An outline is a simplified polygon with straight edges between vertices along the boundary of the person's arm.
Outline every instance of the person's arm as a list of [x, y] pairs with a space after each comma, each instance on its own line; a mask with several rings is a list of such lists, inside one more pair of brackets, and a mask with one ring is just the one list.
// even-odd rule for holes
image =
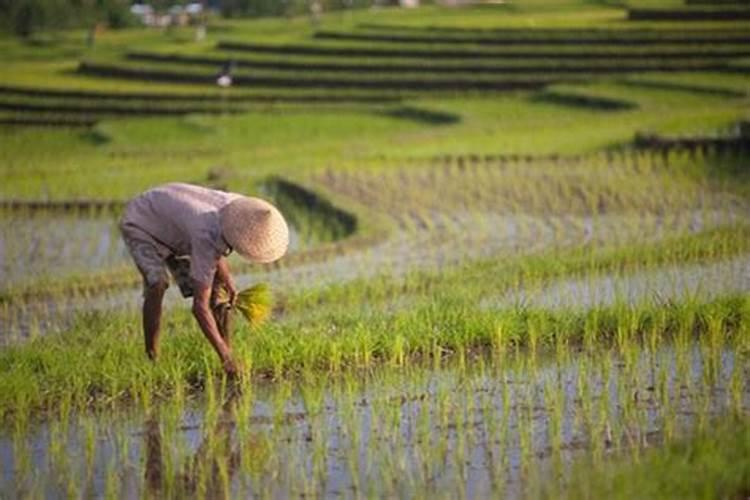
[[226, 258], [220, 257], [217, 263], [216, 270], [216, 278], [225, 288], [229, 296], [229, 300], [230, 304], [234, 305], [237, 294], [237, 290], [231, 276], [227, 260]]
[[209, 304], [211, 290], [210, 286], [194, 280], [194, 291], [192, 311], [203, 333], [221, 359], [224, 369], [227, 375], [234, 376], [238, 375], [238, 368], [232, 357], [230, 349], [222, 338], [220, 334]]

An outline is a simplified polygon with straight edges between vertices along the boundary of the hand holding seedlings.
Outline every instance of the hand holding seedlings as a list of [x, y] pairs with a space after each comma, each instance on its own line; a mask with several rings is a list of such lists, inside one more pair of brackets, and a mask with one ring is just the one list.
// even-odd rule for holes
[[[285, 220], [276, 207], [263, 200], [182, 183], [173, 183], [151, 189], [130, 201], [120, 223], [122, 235], [134, 261], [142, 275], [144, 286], [143, 325], [146, 353], [153, 360], [157, 359], [163, 296], [169, 285], [167, 270], [171, 273], [184, 298], [193, 297], [192, 312], [203, 333], [221, 359], [224, 370], [229, 375], [238, 375], [239, 369], [232, 356], [229, 338], [230, 328], [228, 311], [240, 299], [245, 301], [239, 309], [249, 317], [267, 317], [268, 299], [260, 309], [253, 305], [257, 290], [246, 295], [238, 294], [225, 257], [234, 250], [250, 262], [269, 263], [282, 257], [288, 248], [289, 232]], [[267, 287], [263, 293], [268, 297]]]
[[260, 283], [244, 290], [232, 297], [231, 294], [220, 289], [216, 295], [216, 308], [224, 308], [228, 311], [236, 309], [243, 315], [251, 326], [257, 326], [261, 324], [269, 317], [272, 307], [272, 297], [268, 285], [264, 283]]

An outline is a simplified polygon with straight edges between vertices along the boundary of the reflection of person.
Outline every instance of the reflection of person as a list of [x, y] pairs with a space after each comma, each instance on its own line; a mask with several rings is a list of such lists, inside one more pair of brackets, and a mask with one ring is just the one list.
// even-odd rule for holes
[[157, 358], [163, 295], [169, 285], [167, 270], [172, 274], [184, 297], [193, 297], [192, 311], [201, 329], [221, 359], [227, 375], [237, 375], [238, 368], [231, 355], [226, 309], [214, 308], [216, 292], [222, 287], [226, 290], [232, 304], [237, 293], [225, 257], [233, 250], [249, 261], [260, 263], [276, 261], [286, 252], [289, 237], [288, 228], [282, 215], [274, 206], [263, 200], [182, 183], [171, 183], [149, 190], [129, 202], [120, 223], [123, 238], [143, 278], [144, 285], [143, 324], [146, 352], [153, 361]]
[[[239, 392], [231, 392], [227, 400], [222, 406], [222, 410], [217, 420], [215, 428], [210, 429], [193, 455], [189, 457], [178, 477], [177, 489], [184, 489], [183, 493], [190, 495], [195, 494], [202, 474], [205, 474], [206, 485], [205, 498], [228, 498], [228, 492], [224, 489], [229, 485], [222, 482], [220, 471], [225, 470], [230, 480], [240, 465], [240, 447], [233, 448], [231, 440], [232, 436], [234, 408]], [[164, 461], [162, 453], [162, 437], [157, 413], [153, 414], [145, 421], [145, 468], [144, 475], [147, 491], [153, 494], [153, 498], [159, 498], [164, 482]]]

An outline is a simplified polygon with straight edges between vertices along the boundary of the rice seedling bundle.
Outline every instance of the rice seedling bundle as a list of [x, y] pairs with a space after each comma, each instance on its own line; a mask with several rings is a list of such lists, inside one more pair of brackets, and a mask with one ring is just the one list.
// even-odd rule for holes
[[[252, 327], [258, 326], [266, 321], [270, 315], [272, 307], [272, 295], [269, 286], [265, 283], [259, 283], [239, 292], [233, 305], [230, 310], [235, 309], [241, 313]], [[217, 292], [216, 305], [229, 304], [229, 297], [225, 290], [221, 289]]]

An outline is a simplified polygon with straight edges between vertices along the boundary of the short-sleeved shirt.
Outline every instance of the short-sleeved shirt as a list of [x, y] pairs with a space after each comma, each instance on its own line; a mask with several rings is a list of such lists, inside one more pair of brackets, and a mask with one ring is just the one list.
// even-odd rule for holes
[[220, 223], [220, 210], [240, 195], [183, 183], [171, 183], [151, 189], [136, 197], [128, 203], [121, 221], [121, 225], [146, 237], [153, 239], [155, 249], [165, 258], [172, 254], [180, 256], [189, 256], [191, 262], [190, 276], [199, 283], [210, 286], [213, 280], [218, 259], [230, 250], [222, 235]]

